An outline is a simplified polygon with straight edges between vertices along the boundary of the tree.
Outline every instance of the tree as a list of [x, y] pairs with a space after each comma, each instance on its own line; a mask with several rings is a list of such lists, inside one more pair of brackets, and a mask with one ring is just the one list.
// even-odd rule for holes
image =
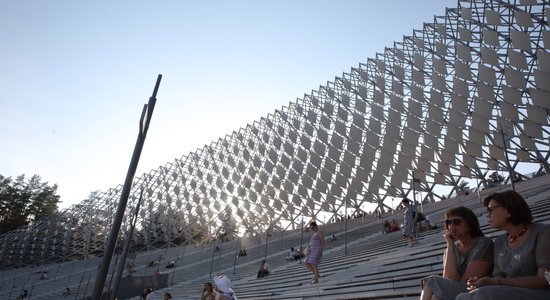
[[469, 186], [469, 182], [465, 180], [461, 180], [456, 188], [457, 189], [457, 193], [463, 194], [465, 195], [469, 194], [469, 193], [471, 190]]
[[499, 185], [504, 181], [504, 177], [502, 177], [499, 173], [495, 171], [490, 175], [488, 180], [489, 186], [490, 187], [494, 187]]
[[221, 222], [221, 226], [219, 230], [218, 231], [216, 238], [219, 239], [223, 239], [225, 238], [230, 239], [234, 239], [237, 235], [237, 226], [236, 221], [233, 216], [232, 218], [233, 212], [232, 214], [232, 209], [228, 206], [225, 210], [220, 213], [220, 217], [219, 218]]
[[53, 215], [57, 212], [60, 196], [56, 194], [58, 186], [55, 184], [51, 186], [46, 182], [42, 182], [40, 175], [33, 175], [30, 179], [26, 180], [24, 174], [18, 176], [14, 179], [0, 175], [0, 234], [2, 234], [28, 224], [33, 221]]

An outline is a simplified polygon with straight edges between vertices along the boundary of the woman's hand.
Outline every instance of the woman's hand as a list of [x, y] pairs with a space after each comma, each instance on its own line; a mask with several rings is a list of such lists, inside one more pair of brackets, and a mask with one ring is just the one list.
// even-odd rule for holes
[[467, 289], [470, 291], [474, 290], [480, 287], [480, 279], [476, 277], [472, 277], [467, 280]]
[[444, 235], [444, 237], [447, 243], [453, 243], [456, 239], [455, 233], [455, 229], [454, 228], [451, 228], [447, 229]]
[[494, 278], [486, 277], [479, 278], [475, 277], [474, 277], [467, 279], [467, 289], [470, 291], [474, 290], [480, 287], [488, 285], [492, 285], [495, 283], [493, 282]]

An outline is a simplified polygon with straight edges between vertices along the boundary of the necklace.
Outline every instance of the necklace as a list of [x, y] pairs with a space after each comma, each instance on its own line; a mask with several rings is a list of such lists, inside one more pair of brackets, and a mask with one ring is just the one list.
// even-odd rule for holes
[[521, 232], [516, 234], [511, 235], [509, 232], [507, 235], [508, 239], [510, 243], [513, 243], [527, 231], [527, 226], [524, 226]]

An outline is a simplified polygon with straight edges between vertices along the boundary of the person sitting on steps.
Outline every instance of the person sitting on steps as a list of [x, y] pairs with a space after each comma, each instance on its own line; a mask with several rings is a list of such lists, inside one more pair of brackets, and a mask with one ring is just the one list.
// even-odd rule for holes
[[261, 263], [260, 268], [257, 275], [257, 278], [261, 278], [266, 276], [270, 274], [269, 267], [268, 263], [264, 260], [262, 260]]

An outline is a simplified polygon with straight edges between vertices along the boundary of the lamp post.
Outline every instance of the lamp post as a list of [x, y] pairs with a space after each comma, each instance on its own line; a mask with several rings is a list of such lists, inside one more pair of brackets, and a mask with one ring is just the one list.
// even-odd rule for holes
[[236, 267], [237, 257], [239, 257], [239, 253], [241, 250], [240, 251], [241, 245], [241, 239], [242, 238], [238, 237], [236, 243], [235, 255], [234, 259], [233, 274], [234, 275], [235, 275], [235, 271]]
[[104, 254], [104, 258], [96, 277], [95, 284], [92, 295], [92, 299], [96, 300], [101, 298], [103, 291], [103, 289], [116, 244], [130, 192], [133, 180], [139, 161], [156, 102], [156, 95], [163, 75], [159, 74], [156, 82], [152, 96], [149, 99], [148, 104], [144, 105], [141, 116], [139, 126], [139, 131], [136, 143], [119, 202]]
[[281, 251], [283, 250], [283, 246], [284, 232], [283, 227], [281, 223], [279, 223], [280, 227], [279, 225], [280, 228], [281, 234], [280, 241], [281, 239]]
[[510, 130], [506, 130], [506, 135], [503, 129], [502, 124], [500, 124], [500, 132], [502, 139], [506, 165], [509, 173], [511, 184], [513, 191], [517, 191], [515, 189], [515, 172], [512, 170], [511, 165], [509, 159], [507, 147], [506, 143], [511, 140]]
[[300, 262], [299, 260], [300, 264], [302, 262], [303, 246], [303, 240], [304, 224], [303, 215], [302, 218], [301, 223], [300, 240]]
[[[122, 258], [120, 263], [115, 277], [114, 278], [114, 285], [110, 299], [113, 300], [115, 299], [117, 294], [121, 278], [126, 264], [126, 260], [128, 253], [133, 234], [136, 224], [138, 217], [138, 215], [143, 196], [143, 189], [142, 187], [138, 202], [135, 209], [135, 213], [127, 236], [122, 255]], [[130, 275], [130, 269], [129, 272]]]
[[215, 242], [215, 246], [212, 250], [211, 262], [210, 269], [210, 276], [208, 277], [212, 277], [213, 268], [213, 264], [216, 250], [217, 251], [221, 251], [219, 246], [217, 246], [218, 242], [218, 241]]
[[345, 255], [349, 254], [348, 253], [348, 238], [347, 234], [348, 230], [348, 215], [347, 217], [348, 211], [348, 199], [346, 196], [345, 201], [345, 217], [344, 215], [345, 221]]
[[267, 261], [267, 257], [268, 245], [269, 235], [270, 237], [269, 230], [269, 226], [267, 230], [266, 228], [266, 237], [265, 246], [264, 261]]

